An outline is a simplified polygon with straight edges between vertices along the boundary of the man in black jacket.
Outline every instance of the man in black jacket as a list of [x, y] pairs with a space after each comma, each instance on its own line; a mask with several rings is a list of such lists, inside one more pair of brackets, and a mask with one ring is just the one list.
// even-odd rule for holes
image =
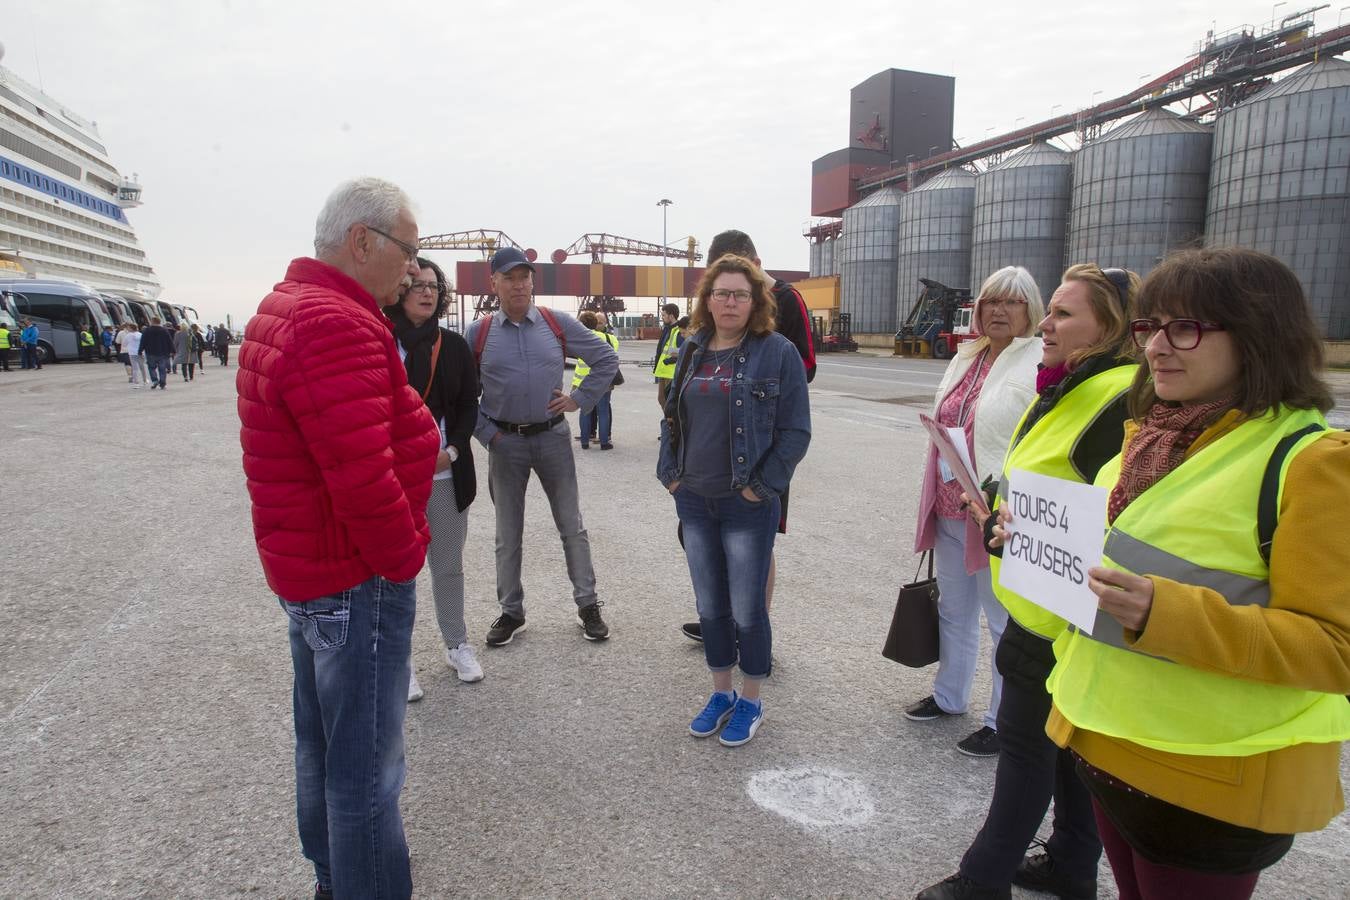
[[[706, 261], [710, 264], [724, 255], [732, 254], [749, 259], [759, 268], [770, 283], [776, 305], [775, 330], [791, 341], [797, 349], [802, 359], [808, 383], [812, 381], [816, 372], [815, 349], [806, 305], [799, 292], [788, 283], [770, 276], [766, 271], [750, 236], [744, 232], [732, 229], [724, 231], [715, 236], [709, 247]], [[681, 627], [685, 637], [702, 642], [701, 622], [685, 622]], [[779, 534], [786, 534], [789, 490], [785, 489], [780, 498], [781, 506], [779, 528]], [[766, 604], [772, 604], [776, 571], [772, 557], [766, 590]]]
[[166, 389], [167, 376], [169, 372], [169, 361], [173, 354], [173, 337], [162, 324], [160, 318], [152, 318], [151, 324], [143, 330], [140, 350], [145, 355], [151, 379], [151, 389], [158, 387], [162, 390]]

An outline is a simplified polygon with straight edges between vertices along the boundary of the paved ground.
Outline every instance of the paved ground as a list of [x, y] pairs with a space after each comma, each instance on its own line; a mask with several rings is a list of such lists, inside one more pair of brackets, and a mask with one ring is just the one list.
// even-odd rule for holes
[[[736, 751], [689, 738], [684, 729], [708, 688], [700, 651], [675, 630], [693, 612], [685, 564], [674, 541], [672, 505], [654, 478], [654, 392], [636, 367], [616, 394], [616, 451], [577, 453], [583, 500], [613, 640], [601, 645], [582, 641], [565, 581], [562, 554], [540, 491], [531, 488], [526, 570], [530, 630], [510, 646], [481, 653], [488, 679], [470, 687], [455, 682], [439, 655], [426, 578], [413, 655], [427, 698], [410, 710], [404, 811], [419, 896], [570, 896], [904, 897], [953, 871], [986, 809], [994, 763], [960, 756], [952, 744], [978, 725], [989, 691], [983, 666], [971, 715], [925, 726], [904, 721], [899, 710], [928, 691], [931, 673], [902, 669], [878, 655], [897, 586], [912, 575], [911, 544], [921, 439], [912, 411], [930, 398], [942, 364], [850, 356], [826, 358], [812, 392], [815, 442], [793, 485], [792, 533], [779, 543], [779, 596], [774, 609], [776, 672], [765, 692], [767, 722], [753, 743]], [[7, 475], [0, 602], [0, 897], [302, 897], [310, 877], [293, 829], [288, 659], [283, 615], [262, 582], [250, 535], [230, 371], [210, 366], [194, 384], [132, 394], [113, 365], [66, 365], [0, 376], [0, 418]], [[1350, 820], [1345, 815], [1320, 834], [1303, 837], [1257, 891], [1265, 898], [1346, 897]], [[467, 557], [468, 619], [476, 641], [494, 616], [490, 504], [485, 495], [473, 507]], [[624, 345], [624, 359], [650, 358], [650, 344]], [[1116, 896], [1104, 869], [1099, 896]], [[1350, 377], [1338, 376], [1344, 413]]]

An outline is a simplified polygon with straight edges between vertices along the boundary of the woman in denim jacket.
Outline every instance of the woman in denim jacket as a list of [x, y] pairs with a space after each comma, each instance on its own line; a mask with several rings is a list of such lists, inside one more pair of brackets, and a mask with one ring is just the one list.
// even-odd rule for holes
[[[713, 694], [689, 728], [696, 738], [720, 733], [719, 741], [726, 746], [738, 746], [751, 740], [762, 721], [760, 685], [771, 669], [771, 634], [764, 593], [779, 516], [779, 497], [810, 442], [810, 416], [805, 373], [795, 345], [774, 331], [775, 304], [768, 283], [757, 266], [743, 257], [725, 255], [706, 269], [690, 324], [691, 337], [683, 345], [665, 408], [657, 475], [674, 497], [703, 632], [706, 663], [712, 673]], [[732, 669], [739, 663], [743, 675], [740, 693], [732, 688]]]

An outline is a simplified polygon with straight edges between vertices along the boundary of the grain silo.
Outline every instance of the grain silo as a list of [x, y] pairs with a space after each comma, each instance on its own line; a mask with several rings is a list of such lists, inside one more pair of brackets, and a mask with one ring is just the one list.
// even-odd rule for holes
[[1350, 63], [1329, 56], [1306, 66], [1255, 95], [1252, 99], [1220, 115], [1216, 123], [1205, 238], [1210, 246], [1247, 246], [1275, 255], [1291, 267], [1302, 282], [1316, 320], [1329, 340], [1350, 339]]
[[903, 319], [923, 287], [918, 279], [927, 278], [954, 288], [967, 288], [971, 267], [972, 224], [976, 177], [966, 169], [954, 168], [942, 172], [907, 194], [901, 202], [898, 244], [898, 314]]
[[852, 328], [855, 335], [876, 334], [892, 335], [896, 328], [897, 239], [900, 202], [905, 194], [897, 187], [887, 187], [877, 191], [844, 211], [843, 221], [844, 244], [835, 251], [842, 251], [840, 311], [852, 315]]
[[1149, 110], [1081, 148], [1074, 161], [1073, 187], [1066, 263], [1094, 262], [1100, 265], [1123, 267], [1144, 275], [1156, 265], [1170, 248], [1198, 244], [1203, 235], [1213, 137], [1211, 129], [1158, 109]]
[[823, 246], [823, 242], [815, 240], [810, 243], [809, 248], [810, 251], [808, 273], [811, 278], [820, 277], [823, 273], [822, 264]]
[[1023, 266], [1031, 272], [1044, 296], [1048, 297], [1057, 286], [1064, 267], [1065, 238], [1072, 184], [1072, 156], [1044, 142], [1035, 142], [976, 177], [969, 284], [974, 292], [987, 276], [1007, 265]]

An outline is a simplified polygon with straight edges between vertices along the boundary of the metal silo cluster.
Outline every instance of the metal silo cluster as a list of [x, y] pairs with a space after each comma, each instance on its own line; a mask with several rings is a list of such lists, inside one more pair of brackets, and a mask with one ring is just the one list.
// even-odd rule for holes
[[1245, 246], [1273, 254], [1290, 266], [1303, 284], [1315, 318], [1329, 340], [1350, 339], [1350, 63], [1330, 57], [1307, 66], [1218, 117], [1215, 129], [1213, 162], [1209, 186], [1206, 240], [1210, 246]]
[[922, 289], [918, 279], [926, 278], [957, 288], [967, 287], [971, 264], [972, 229], [976, 176], [964, 169], [957, 168], [944, 171], [907, 194], [901, 202], [898, 249], [898, 308], [902, 317]]
[[1044, 295], [1048, 296], [1058, 284], [1064, 267], [1065, 239], [1072, 184], [1072, 155], [1042, 142], [1035, 142], [989, 169], [976, 179], [969, 286], [973, 293], [990, 274], [1006, 265], [1021, 265], [1030, 271]]
[[[1076, 155], [1066, 263], [1095, 262], [1103, 266], [1118, 266], [1143, 274], [1153, 268], [1171, 248], [1198, 244], [1203, 235], [1212, 143], [1211, 129], [1155, 108], [1138, 116], [1083, 147]], [[1047, 294], [1055, 285], [1041, 283]]]
[[905, 194], [897, 187], [888, 187], [877, 191], [843, 212], [843, 244], [835, 248], [842, 256], [840, 267], [841, 312], [851, 314], [853, 331], [860, 333], [893, 333], [897, 326], [897, 247], [900, 203]]

